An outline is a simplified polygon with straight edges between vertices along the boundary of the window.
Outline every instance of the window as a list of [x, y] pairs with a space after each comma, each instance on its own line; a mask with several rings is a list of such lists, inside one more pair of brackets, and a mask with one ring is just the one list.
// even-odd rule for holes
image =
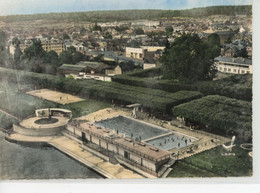
[[124, 158], [129, 159], [130, 159], [130, 154], [128, 152], [124, 151]]
[[247, 74], [251, 73], [249, 72], [251, 71], [247, 71]]
[[240, 72], [243, 74], [246, 72], [243, 70]]
[[219, 67], [219, 71], [222, 71], [222, 67]]
[[236, 73], [236, 69], [232, 69], [234, 70], [232, 71]]
[[228, 68], [228, 72], [231, 72], [231, 70], [232, 69]]
[[224, 72], [228, 71], [227, 70], [227, 68], [224, 68]]

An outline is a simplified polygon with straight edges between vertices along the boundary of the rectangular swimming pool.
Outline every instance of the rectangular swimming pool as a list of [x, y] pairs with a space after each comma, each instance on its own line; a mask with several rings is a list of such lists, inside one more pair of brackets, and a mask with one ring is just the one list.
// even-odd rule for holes
[[122, 116], [118, 116], [113, 118], [95, 122], [95, 124], [106, 128], [109, 129], [117, 131], [124, 134], [128, 137], [132, 137], [134, 139], [143, 140], [147, 139], [164, 134], [168, 133], [168, 130], [150, 124], [145, 122], [126, 117]]
[[191, 142], [198, 140], [192, 137], [176, 134], [170, 134], [168, 135], [162, 136], [154, 139], [148, 140], [145, 142], [160, 149], [167, 150], [169, 150], [175, 148], [179, 149], [189, 145], [193, 143]]

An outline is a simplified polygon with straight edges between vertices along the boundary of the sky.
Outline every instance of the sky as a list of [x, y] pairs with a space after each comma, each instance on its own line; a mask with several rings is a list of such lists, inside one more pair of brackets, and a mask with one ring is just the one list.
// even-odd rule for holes
[[61, 12], [74, 12], [83, 11], [106, 10], [112, 10], [135, 9], [187, 9], [196, 7], [200, 7], [220, 5], [247, 5], [252, 4], [252, 0], [0, 0], [0, 15], [28, 14], [40, 13]]

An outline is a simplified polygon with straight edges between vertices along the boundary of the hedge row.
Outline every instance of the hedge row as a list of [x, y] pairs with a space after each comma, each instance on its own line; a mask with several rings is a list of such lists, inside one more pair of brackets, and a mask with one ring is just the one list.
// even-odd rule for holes
[[181, 90], [185, 90], [198, 91], [206, 95], [220, 95], [241, 100], [252, 101], [252, 75], [236, 75], [223, 79], [215, 81], [209, 81], [201, 82], [194, 84], [189, 84], [175, 83], [169, 80], [162, 80], [143, 78], [125, 75], [113, 76], [112, 80], [119, 83], [134, 86], [163, 90], [164, 91], [173, 93]]
[[160, 67], [154, 67], [156, 68], [152, 68], [143, 70], [138, 70], [131, 72], [127, 73], [128, 76], [139, 77], [156, 77], [162, 74], [162, 71]]
[[55, 88], [59, 90], [71, 93], [98, 99], [114, 100], [126, 103], [139, 103], [145, 108], [155, 113], [162, 113], [171, 114], [171, 108], [182, 103], [187, 102], [194, 99], [200, 98], [202, 94], [198, 92], [188, 91], [182, 91], [174, 93], [170, 93], [159, 90], [130, 86], [126, 86], [122, 84], [116, 83], [111, 83], [99, 81], [77, 81], [72, 79], [68, 79], [61, 77], [50, 75], [41, 74], [29, 72], [23, 72], [7, 69], [0, 69], [0, 76], [4, 76], [7, 78], [15, 76], [17, 74], [27, 83], [31, 84], [32, 83], [38, 86], [45, 88]]
[[116, 76], [112, 77], [112, 81], [117, 82], [123, 84], [134, 86], [156, 89], [162, 90], [167, 92], [171, 92], [173, 93], [182, 90], [197, 91], [198, 89], [196, 85], [187, 84], [175, 83], [169, 80], [161, 80], [153, 79], [141, 78], [123, 75], [118, 75], [120, 76]]
[[234, 75], [229, 77], [214, 81], [206, 82], [202, 82], [197, 84], [198, 86], [198, 91], [203, 93], [205, 95], [219, 95], [226, 96], [231, 98], [235, 98], [241, 100], [252, 101], [252, 75], [248, 74], [240, 74], [238, 75]]
[[179, 116], [184, 117], [189, 120], [221, 130], [226, 131], [234, 131], [240, 133], [247, 131], [251, 131], [252, 127], [252, 103], [250, 102], [228, 98], [223, 96], [214, 95], [211, 95], [183, 104], [174, 107], [172, 111], [175, 116]]

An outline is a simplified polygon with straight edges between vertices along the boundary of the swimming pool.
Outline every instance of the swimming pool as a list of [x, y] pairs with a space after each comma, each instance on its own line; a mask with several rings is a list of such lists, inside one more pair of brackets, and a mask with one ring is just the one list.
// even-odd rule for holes
[[136, 120], [135, 119], [122, 116], [117, 116], [119, 117], [115, 117], [108, 119], [96, 122], [94, 123], [97, 125], [104, 127], [108, 129], [114, 130], [124, 134], [128, 137], [133, 137], [131, 138], [140, 140], [140, 136], [142, 141], [143, 140], [147, 139], [164, 134], [168, 133], [168, 130], [165, 129], [157, 126], [146, 123], [142, 121]]
[[192, 144], [193, 140], [194, 141], [198, 139], [184, 135], [178, 134], [168, 134], [170, 135], [165, 135], [160, 137], [149, 140], [146, 141], [146, 143], [147, 143], [158, 148], [165, 150], [169, 150], [175, 148], [179, 149], [187, 146], [191, 144]]

